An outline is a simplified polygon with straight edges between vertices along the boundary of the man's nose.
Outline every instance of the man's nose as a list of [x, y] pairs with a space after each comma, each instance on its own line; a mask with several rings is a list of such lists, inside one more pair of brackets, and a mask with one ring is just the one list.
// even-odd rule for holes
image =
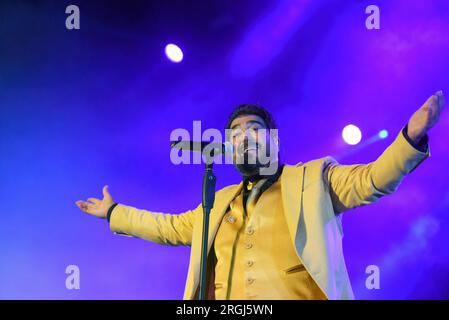
[[244, 136], [241, 137], [233, 141], [235, 151], [242, 151], [247, 147], [249, 142], [248, 137]]
[[234, 143], [238, 146], [244, 144], [247, 146], [251, 143], [252, 144], [256, 144], [258, 139], [257, 140], [257, 135], [253, 132], [252, 131], [254, 130], [245, 130], [242, 135], [234, 140]]
[[251, 137], [245, 136], [243, 139], [242, 144], [244, 148], [249, 148], [247, 147], [256, 148], [257, 144], [258, 144], [257, 137]]

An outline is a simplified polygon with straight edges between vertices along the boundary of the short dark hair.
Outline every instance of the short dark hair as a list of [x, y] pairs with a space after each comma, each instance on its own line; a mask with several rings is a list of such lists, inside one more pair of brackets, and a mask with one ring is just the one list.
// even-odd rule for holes
[[230, 129], [231, 124], [233, 120], [241, 116], [246, 115], [256, 115], [263, 119], [268, 129], [277, 129], [276, 124], [272, 116], [268, 110], [259, 105], [253, 104], [241, 104], [234, 109], [230, 115], [227, 122], [225, 129]]

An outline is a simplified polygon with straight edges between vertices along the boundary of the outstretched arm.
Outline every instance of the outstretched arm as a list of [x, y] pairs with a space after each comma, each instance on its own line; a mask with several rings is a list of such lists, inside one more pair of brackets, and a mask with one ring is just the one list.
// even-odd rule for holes
[[195, 217], [201, 214], [202, 208], [200, 204], [196, 209], [179, 214], [173, 214], [152, 212], [131, 207], [119, 204], [113, 209], [110, 219], [110, 229], [117, 234], [121, 234], [133, 236], [161, 244], [172, 245], [182, 245], [191, 246], [193, 228]]
[[159, 213], [142, 210], [136, 208], [115, 203], [106, 186], [103, 189], [103, 199], [89, 198], [88, 201], [76, 201], [76, 205], [84, 212], [97, 217], [105, 219], [107, 218], [110, 223], [110, 229], [117, 234], [129, 235], [162, 244], [173, 245], [190, 245], [191, 243], [194, 220], [201, 209], [201, 205], [194, 210], [189, 211], [176, 215], [164, 213]]
[[332, 161], [325, 169], [324, 175], [328, 185], [335, 213], [340, 213], [359, 206], [369, 204], [374, 202], [384, 195], [393, 193], [406, 175], [413, 171], [416, 167], [430, 155], [427, 143], [427, 132], [437, 123], [444, 105], [444, 97], [440, 90], [428, 99], [421, 108], [412, 115], [407, 125], [394, 141], [382, 154], [377, 160], [368, 164], [358, 165], [340, 165]]

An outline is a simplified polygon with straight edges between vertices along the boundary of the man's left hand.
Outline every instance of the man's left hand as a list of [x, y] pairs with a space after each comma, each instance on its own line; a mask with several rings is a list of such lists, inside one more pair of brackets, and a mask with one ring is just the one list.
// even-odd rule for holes
[[417, 144], [438, 121], [441, 113], [445, 104], [444, 99], [443, 92], [440, 90], [430, 97], [427, 100], [422, 107], [415, 112], [410, 119], [408, 123], [407, 133], [410, 138]]

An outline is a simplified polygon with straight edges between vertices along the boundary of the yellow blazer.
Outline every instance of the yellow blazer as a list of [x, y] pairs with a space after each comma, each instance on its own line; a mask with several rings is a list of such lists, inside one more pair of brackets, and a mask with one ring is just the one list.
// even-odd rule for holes
[[[424, 160], [430, 156], [430, 152], [424, 153], [417, 150], [410, 145], [401, 132], [390, 146], [374, 161], [368, 164], [340, 165], [331, 156], [292, 166], [286, 165], [280, 178], [282, 199], [289, 232], [299, 258], [314, 280], [329, 299], [354, 299], [344, 259], [342, 248], [342, 236], [341, 213], [350, 209], [375, 202], [382, 196], [393, 193], [406, 175], [412, 171]], [[195, 299], [198, 290], [203, 217], [201, 204], [195, 209], [177, 215], [141, 210], [120, 204], [114, 208], [110, 221], [110, 228], [113, 232], [141, 238], [162, 244], [191, 246], [190, 262], [184, 295], [184, 299]], [[210, 250], [219, 225], [230, 203], [241, 191], [242, 183], [226, 187], [216, 192], [215, 202], [210, 218], [208, 250]]]

